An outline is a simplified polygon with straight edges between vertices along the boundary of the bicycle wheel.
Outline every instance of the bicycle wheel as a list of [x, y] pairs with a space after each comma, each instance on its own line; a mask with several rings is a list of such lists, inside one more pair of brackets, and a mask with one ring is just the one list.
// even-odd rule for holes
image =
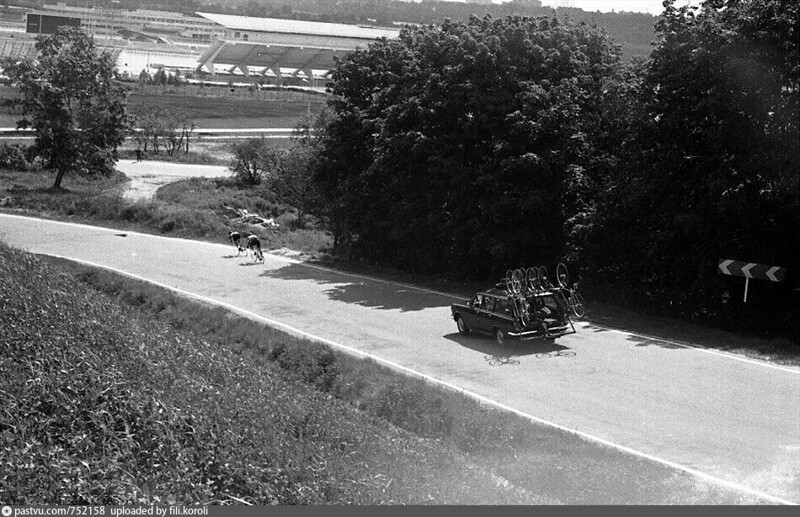
[[526, 271], [526, 275], [527, 279], [528, 287], [530, 290], [534, 291], [538, 289], [538, 272], [537, 268], [533, 267], [529, 267]]
[[566, 265], [562, 262], [557, 265], [556, 274], [556, 278], [560, 287], [564, 288], [568, 287], [568, 270]]
[[584, 317], [586, 312], [585, 307], [585, 303], [584, 299], [580, 293], [573, 292], [571, 298], [571, 307], [574, 313], [578, 317]]
[[539, 282], [542, 288], [547, 289], [551, 286], [548, 277], [548, 272], [546, 266], [541, 266], [538, 270], [538, 276]]

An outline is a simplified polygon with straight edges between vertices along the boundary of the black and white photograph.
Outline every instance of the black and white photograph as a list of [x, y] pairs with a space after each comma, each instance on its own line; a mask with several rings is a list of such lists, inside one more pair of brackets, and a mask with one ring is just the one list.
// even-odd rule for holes
[[658, 507], [677, 511], [800, 505], [800, 4], [797, 0], [3, 0], [0, 4], [0, 512], [3, 517], [46, 515], [186, 517], [306, 512], [453, 512]]

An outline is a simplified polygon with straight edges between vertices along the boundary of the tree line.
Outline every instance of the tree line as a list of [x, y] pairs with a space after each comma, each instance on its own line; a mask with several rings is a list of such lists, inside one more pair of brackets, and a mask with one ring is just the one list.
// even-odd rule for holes
[[[725, 1], [707, 0], [699, 10], [668, 3], [655, 28], [658, 38], [650, 58], [625, 65], [614, 42], [598, 26], [550, 17], [477, 18], [403, 30], [396, 40], [382, 40], [343, 59], [333, 73], [329, 119], [317, 132], [318, 157], [312, 171], [315, 194], [307, 199], [326, 219], [334, 235], [336, 252], [369, 262], [464, 279], [491, 279], [514, 267], [567, 260], [581, 268], [584, 279], [604, 296], [697, 319], [739, 323], [752, 328], [797, 328], [798, 204], [800, 157], [798, 126], [798, 3], [778, 0]], [[787, 267], [790, 275], [784, 284], [758, 286], [744, 314], [741, 305], [742, 280], [717, 274], [718, 261], [724, 257]]]

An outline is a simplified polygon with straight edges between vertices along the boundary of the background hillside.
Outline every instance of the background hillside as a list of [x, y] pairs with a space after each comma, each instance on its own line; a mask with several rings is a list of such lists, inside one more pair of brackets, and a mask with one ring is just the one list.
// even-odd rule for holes
[[[483, 16], [489, 14], [496, 18], [516, 15], [536, 17], [557, 14], [560, 18], [565, 16], [575, 21], [596, 21], [599, 26], [605, 27], [612, 38], [620, 44], [626, 57], [648, 56], [655, 35], [653, 27], [658, 18], [648, 14], [636, 13], [612, 13], [586, 12], [580, 9], [543, 7], [537, 0], [519, 0], [502, 4], [483, 4], [437, 1], [416, 2], [393, 0], [295, 0], [291, 2], [279, 0], [120, 0], [113, 3], [113, 7], [120, 9], [143, 9], [166, 10], [190, 14], [200, 11], [260, 17], [268, 17], [354, 24], [387, 26], [407, 24], [440, 24], [446, 19], [454, 21], [467, 21], [471, 15]], [[56, 1], [9, 0], [8, 5], [37, 8], [45, 3], [50, 4]], [[87, 1], [66, 1], [68, 5], [86, 7]], [[109, 7], [105, 2], [94, 2], [99, 7]]]

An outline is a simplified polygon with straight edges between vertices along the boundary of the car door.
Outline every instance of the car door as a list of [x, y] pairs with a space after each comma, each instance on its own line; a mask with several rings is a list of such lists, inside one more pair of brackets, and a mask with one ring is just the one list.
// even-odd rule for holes
[[480, 329], [480, 318], [478, 312], [483, 302], [483, 295], [478, 294], [468, 303], [466, 308], [460, 311], [459, 315], [461, 316], [466, 326], [471, 329]]
[[477, 312], [478, 318], [478, 325], [481, 330], [491, 332], [495, 325], [493, 312], [495, 304], [495, 298], [487, 295], [482, 295], [483, 301], [480, 308]]
[[493, 326], [502, 329], [505, 333], [514, 329], [514, 314], [512, 302], [507, 299], [499, 298], [495, 302], [493, 310]]

